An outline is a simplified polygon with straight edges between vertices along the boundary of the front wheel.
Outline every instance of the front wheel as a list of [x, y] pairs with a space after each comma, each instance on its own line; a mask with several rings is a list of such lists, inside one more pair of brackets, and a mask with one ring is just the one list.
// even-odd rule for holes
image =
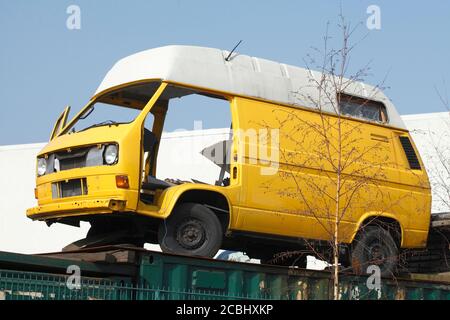
[[222, 227], [219, 220], [213, 211], [202, 205], [194, 203], [183, 203], [174, 209], [169, 218], [161, 222], [158, 231], [158, 241], [163, 252], [195, 256], [199, 256], [213, 258], [221, 247], [223, 235]]
[[368, 267], [372, 265], [377, 265], [380, 269], [381, 276], [391, 276], [397, 274], [398, 252], [398, 247], [390, 232], [378, 226], [369, 226], [361, 230], [352, 248], [351, 261], [353, 271], [357, 274], [365, 274]]

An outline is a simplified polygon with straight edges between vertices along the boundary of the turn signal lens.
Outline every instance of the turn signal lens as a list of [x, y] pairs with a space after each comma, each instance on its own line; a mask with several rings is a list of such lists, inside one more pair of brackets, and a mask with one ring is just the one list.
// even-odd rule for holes
[[116, 186], [119, 188], [128, 189], [129, 187], [129, 181], [128, 176], [122, 175], [118, 175], [120, 176], [116, 176]]

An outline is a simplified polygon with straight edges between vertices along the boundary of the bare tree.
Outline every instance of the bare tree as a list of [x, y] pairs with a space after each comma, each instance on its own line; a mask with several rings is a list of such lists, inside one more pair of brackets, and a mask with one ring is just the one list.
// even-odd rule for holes
[[[345, 106], [353, 103], [363, 107], [374, 101], [373, 97], [382, 89], [382, 85], [375, 86], [363, 94], [364, 98], [357, 98], [344, 93], [354, 92], [359, 83], [370, 73], [369, 64], [349, 75], [351, 53], [359, 42], [354, 43], [350, 41], [358, 26], [352, 27], [341, 13], [338, 25], [341, 34], [341, 43], [339, 49], [333, 49], [329, 47], [330, 38], [327, 24], [327, 30], [323, 40], [324, 44], [323, 49], [314, 49], [317, 59], [310, 54], [305, 62], [309, 73], [308, 85], [299, 89], [295, 93], [299, 101], [305, 102], [314, 109], [316, 116], [307, 117], [295, 111], [283, 109], [273, 111], [280, 128], [280, 141], [284, 140], [285, 145], [293, 146], [291, 150], [280, 149], [280, 162], [286, 164], [285, 170], [280, 170], [277, 178], [281, 178], [294, 187], [276, 191], [279, 196], [297, 199], [300, 207], [295, 213], [311, 217], [328, 236], [331, 253], [317, 250], [316, 246], [308, 241], [306, 247], [321, 259], [331, 261], [333, 268], [334, 289], [333, 293], [334, 299], [339, 299], [339, 275], [341, 240], [347, 238], [353, 230], [346, 221], [351, 220], [351, 216], [368, 208], [373, 212], [382, 212], [398, 204], [399, 200], [390, 199], [378, 182], [386, 179], [385, 167], [395, 162], [389, 156], [389, 137], [374, 135], [368, 144], [363, 128], [366, 122], [349, 118]], [[393, 251], [386, 259], [396, 260], [398, 253]], [[300, 172], [299, 168], [314, 171], [314, 175]], [[306, 254], [300, 250], [293, 254]], [[282, 259], [283, 253], [274, 258]], [[302, 132], [301, 136], [292, 133]], [[364, 205], [359, 199], [365, 199]], [[270, 189], [270, 181], [266, 187]], [[359, 264], [353, 260], [354, 266]]]

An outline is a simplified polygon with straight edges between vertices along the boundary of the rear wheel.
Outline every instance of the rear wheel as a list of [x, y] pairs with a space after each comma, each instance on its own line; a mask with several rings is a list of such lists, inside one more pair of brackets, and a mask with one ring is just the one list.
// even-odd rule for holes
[[168, 218], [160, 224], [158, 232], [158, 240], [163, 252], [195, 256], [199, 256], [213, 258], [221, 247], [223, 236], [223, 231], [219, 220], [213, 211], [202, 205], [194, 203], [185, 203], [176, 207]]
[[386, 230], [379, 226], [368, 226], [361, 231], [355, 240], [352, 248], [351, 261], [353, 271], [357, 274], [365, 274], [368, 266], [375, 265], [380, 268], [381, 276], [391, 276], [397, 274], [398, 252], [398, 246], [390, 233]]

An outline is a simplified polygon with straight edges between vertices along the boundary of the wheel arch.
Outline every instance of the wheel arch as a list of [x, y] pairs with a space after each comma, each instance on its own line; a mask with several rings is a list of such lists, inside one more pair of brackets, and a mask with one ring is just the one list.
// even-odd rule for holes
[[383, 213], [384, 214], [369, 214], [361, 218], [355, 229], [351, 238], [351, 242], [353, 242], [357, 236], [359, 232], [368, 226], [380, 226], [387, 230], [392, 236], [399, 247], [400, 248], [402, 246], [404, 238], [404, 228], [399, 220], [397, 219], [391, 214], [387, 214]]
[[231, 218], [231, 205], [230, 201], [226, 195], [220, 191], [203, 188], [191, 188], [193, 187], [180, 190], [172, 195], [170, 202], [164, 211], [165, 211], [164, 218], [168, 218], [172, 213], [175, 207], [183, 203], [196, 203], [204, 205], [215, 213], [218, 217], [222, 225], [224, 233], [229, 229]]

